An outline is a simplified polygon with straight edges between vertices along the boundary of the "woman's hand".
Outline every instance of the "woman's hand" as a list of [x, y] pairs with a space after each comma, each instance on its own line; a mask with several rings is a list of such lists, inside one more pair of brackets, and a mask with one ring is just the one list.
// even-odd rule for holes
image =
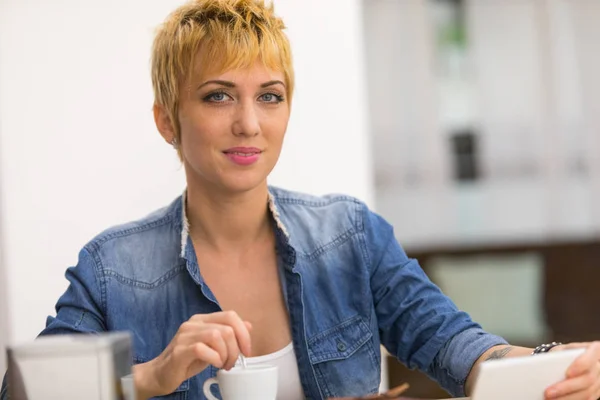
[[567, 371], [567, 378], [563, 381], [547, 389], [546, 394], [546, 399], [575, 400], [596, 400], [600, 398], [600, 342], [593, 342], [589, 343], [574, 343], [558, 346], [552, 349], [551, 352], [570, 349], [583, 348], [588, 350], [574, 361]]
[[209, 365], [228, 370], [234, 366], [241, 352], [248, 357], [251, 353], [250, 323], [244, 321], [233, 311], [196, 315], [181, 325], [173, 339], [164, 351], [156, 358], [146, 363], [135, 366], [133, 371], [138, 399], [147, 399], [151, 397], [172, 393], [183, 381], [201, 372]]

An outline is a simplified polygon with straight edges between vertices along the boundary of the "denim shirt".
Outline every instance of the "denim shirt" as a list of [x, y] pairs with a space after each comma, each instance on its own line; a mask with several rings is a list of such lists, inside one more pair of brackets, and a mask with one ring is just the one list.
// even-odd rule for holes
[[[415, 260], [409, 259], [395, 238], [392, 227], [380, 216], [372, 212], [361, 202], [348, 196], [336, 195], [317, 197], [270, 187], [269, 204], [275, 232], [283, 286], [290, 318], [291, 332], [303, 390], [307, 399], [320, 399], [374, 393], [378, 391], [381, 373], [381, 344], [408, 367], [421, 369], [454, 395], [463, 396], [466, 379], [474, 363], [484, 351], [495, 345], [506, 343], [502, 338], [486, 333], [432, 283]], [[170, 342], [180, 325], [196, 314], [221, 311], [217, 300], [202, 277], [188, 229], [184, 194], [168, 206], [138, 221], [109, 229], [92, 240], [81, 250], [77, 265], [68, 269], [65, 276], [71, 283], [56, 305], [57, 315], [49, 317], [42, 335], [70, 333], [92, 333], [108, 331], [128, 331], [132, 334], [134, 363], [147, 362], [158, 356]], [[203, 400], [202, 387], [205, 380], [216, 375], [217, 368], [210, 366], [201, 373], [183, 382], [174, 393], [158, 398], [173, 400]]]

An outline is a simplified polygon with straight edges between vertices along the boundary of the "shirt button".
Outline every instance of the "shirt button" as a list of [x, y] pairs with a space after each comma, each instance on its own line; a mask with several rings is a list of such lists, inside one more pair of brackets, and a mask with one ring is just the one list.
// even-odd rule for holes
[[343, 352], [347, 349], [346, 344], [340, 341], [338, 342], [337, 343], [337, 347], [338, 351]]

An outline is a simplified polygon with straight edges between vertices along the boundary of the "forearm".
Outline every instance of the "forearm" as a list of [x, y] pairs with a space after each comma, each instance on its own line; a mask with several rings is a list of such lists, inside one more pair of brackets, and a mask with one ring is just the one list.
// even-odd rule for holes
[[153, 379], [151, 369], [152, 361], [147, 363], [134, 365], [132, 369], [133, 374], [137, 400], [146, 400], [158, 395], [160, 392], [157, 388], [155, 379]]
[[507, 345], [501, 345], [497, 346], [494, 346], [486, 351], [478, 358], [470, 372], [466, 381], [465, 390], [468, 396], [471, 394], [477, 375], [480, 364], [485, 361], [497, 359], [520, 357], [531, 355], [533, 349], [529, 348]]

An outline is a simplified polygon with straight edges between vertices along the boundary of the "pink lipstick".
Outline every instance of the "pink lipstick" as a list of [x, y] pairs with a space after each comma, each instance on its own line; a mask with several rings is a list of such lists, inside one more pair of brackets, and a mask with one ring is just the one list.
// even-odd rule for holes
[[251, 165], [258, 161], [262, 152], [260, 149], [253, 147], [236, 147], [225, 150], [223, 153], [233, 162], [238, 165], [245, 166]]

